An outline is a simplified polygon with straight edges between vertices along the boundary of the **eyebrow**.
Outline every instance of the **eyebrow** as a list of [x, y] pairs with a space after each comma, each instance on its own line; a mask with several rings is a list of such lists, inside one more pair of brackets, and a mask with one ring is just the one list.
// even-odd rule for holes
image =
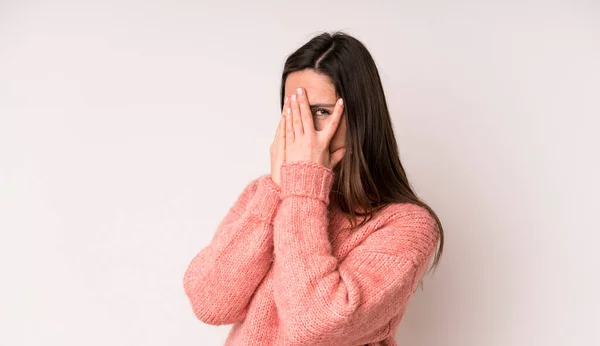
[[314, 104], [310, 105], [310, 108], [325, 107], [335, 107], [335, 104]]

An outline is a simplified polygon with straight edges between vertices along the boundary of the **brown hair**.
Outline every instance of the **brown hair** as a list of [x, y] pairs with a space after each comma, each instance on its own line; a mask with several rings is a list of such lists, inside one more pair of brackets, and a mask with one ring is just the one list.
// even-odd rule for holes
[[[350, 215], [351, 229], [362, 226], [372, 218], [373, 214], [391, 203], [412, 203], [423, 207], [428, 210], [436, 221], [440, 235], [439, 247], [434, 258], [432, 268], [437, 267], [443, 250], [444, 237], [442, 225], [434, 211], [416, 195], [411, 186], [400, 160], [398, 148], [380, 77], [374, 60], [364, 45], [357, 39], [347, 34], [338, 31], [333, 33], [322, 33], [313, 38], [286, 58], [281, 81], [281, 109], [284, 104], [286, 78], [290, 73], [306, 69], [310, 69], [320, 74], [328, 76], [335, 88], [336, 92], [344, 101], [346, 116], [346, 148], [351, 149], [334, 169], [336, 173], [333, 189], [333, 196], [345, 214]], [[357, 224], [357, 216], [364, 217], [363, 221]]]

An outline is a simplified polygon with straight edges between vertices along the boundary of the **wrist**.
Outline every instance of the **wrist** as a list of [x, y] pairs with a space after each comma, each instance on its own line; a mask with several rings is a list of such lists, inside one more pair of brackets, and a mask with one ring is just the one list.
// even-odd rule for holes
[[330, 200], [329, 196], [332, 188], [334, 178], [334, 174], [333, 170], [321, 164], [311, 161], [303, 161], [284, 162], [281, 167], [281, 199], [294, 195], [310, 197], [320, 200], [326, 204], [329, 204]]
[[271, 190], [276, 193], [279, 194], [281, 193], [281, 187], [280, 183], [275, 182], [270, 174], [266, 174], [260, 177], [260, 180], [261, 178], [263, 184]]
[[267, 222], [271, 222], [274, 216], [276, 210], [281, 200], [280, 193], [281, 195], [281, 190], [272, 180], [269, 175], [263, 175], [258, 178], [255, 194], [253, 201], [252, 213], [262, 220]]

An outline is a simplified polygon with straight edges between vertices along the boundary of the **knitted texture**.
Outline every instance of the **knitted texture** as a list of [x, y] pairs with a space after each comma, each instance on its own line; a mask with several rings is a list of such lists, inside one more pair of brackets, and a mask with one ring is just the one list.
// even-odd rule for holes
[[390, 204], [375, 214], [368, 223], [352, 231], [342, 230], [351, 224], [336, 205], [330, 205], [334, 172], [325, 166], [309, 161], [283, 163], [281, 170], [281, 187], [277, 186], [268, 175], [263, 175], [248, 184], [218, 226], [211, 242], [194, 257], [185, 272], [183, 281], [185, 293], [197, 318], [205, 323], [215, 325], [232, 324], [225, 346], [268, 345], [308, 345], [355, 346], [396, 345], [394, 335], [409, 302], [436, 248], [439, 234], [435, 221], [426, 209], [409, 203]]

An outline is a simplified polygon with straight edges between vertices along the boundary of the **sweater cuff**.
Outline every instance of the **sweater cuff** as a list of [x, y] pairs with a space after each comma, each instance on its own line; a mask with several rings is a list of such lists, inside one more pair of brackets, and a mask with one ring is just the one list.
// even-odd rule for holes
[[279, 206], [281, 190], [271, 179], [270, 175], [261, 175], [257, 181], [257, 187], [250, 203], [249, 209], [252, 214], [257, 216], [260, 220], [271, 223], [277, 208]]
[[332, 188], [334, 178], [334, 174], [333, 170], [323, 165], [310, 161], [296, 161], [292, 162], [284, 162], [281, 167], [281, 199], [294, 195], [301, 196], [306, 196], [320, 200], [326, 204], [329, 204], [330, 200], [329, 196]]

